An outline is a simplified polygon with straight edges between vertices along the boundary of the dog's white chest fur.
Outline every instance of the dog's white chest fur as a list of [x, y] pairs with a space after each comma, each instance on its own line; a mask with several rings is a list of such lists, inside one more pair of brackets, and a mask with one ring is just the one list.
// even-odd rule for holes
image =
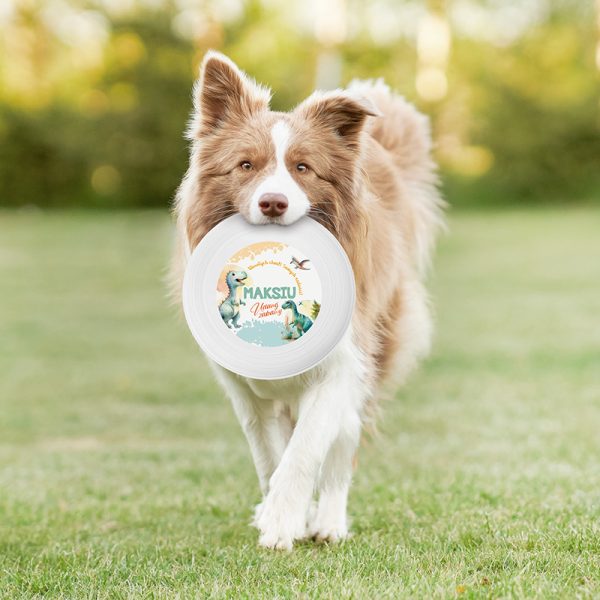
[[306, 378], [301, 375], [289, 378], [277, 380], [269, 380], [245, 379], [246, 383], [257, 397], [266, 400], [271, 400], [278, 399], [288, 403], [297, 403], [306, 384]]
[[361, 353], [352, 338], [352, 333], [350, 329], [335, 349], [318, 365], [307, 372], [289, 378], [273, 380], [264, 380], [247, 378], [238, 376], [215, 365], [214, 368], [220, 381], [224, 384], [227, 379], [239, 386], [245, 386], [258, 400], [277, 402], [289, 406], [292, 415], [296, 416], [296, 410], [303, 396], [313, 387], [322, 385], [326, 380], [334, 378], [338, 372], [342, 381], [348, 376], [340, 375], [349, 371], [360, 380], [365, 372]]

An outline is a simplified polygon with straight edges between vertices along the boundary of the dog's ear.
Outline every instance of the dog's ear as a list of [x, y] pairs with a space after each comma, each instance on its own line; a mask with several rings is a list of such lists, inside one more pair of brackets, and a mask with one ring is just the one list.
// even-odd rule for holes
[[229, 58], [222, 54], [214, 51], [209, 51], [204, 57], [200, 70], [200, 77], [195, 87], [194, 94], [197, 128], [196, 134], [200, 136], [209, 134], [219, 127], [222, 123], [231, 118], [241, 118], [269, 108], [270, 91], [254, 82], [233, 63]]
[[331, 92], [316, 92], [299, 105], [296, 110], [300, 112], [303, 116], [311, 121], [317, 126], [322, 126], [334, 131], [347, 146], [353, 149], [357, 149], [359, 135], [368, 116], [381, 116], [380, 112], [371, 101], [364, 97], [354, 95], [344, 90], [336, 90]]

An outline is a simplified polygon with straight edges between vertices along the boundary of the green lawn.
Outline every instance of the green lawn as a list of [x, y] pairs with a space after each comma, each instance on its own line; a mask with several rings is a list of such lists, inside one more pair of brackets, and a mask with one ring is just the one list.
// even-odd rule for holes
[[545, 598], [600, 597], [600, 211], [492, 212], [452, 215], [450, 235], [442, 240], [432, 283], [439, 327], [433, 356], [394, 399], [386, 401], [379, 437], [364, 440], [350, 501], [354, 537], [340, 547], [301, 543], [291, 555], [257, 549], [257, 533], [247, 525], [259, 492], [247, 448], [229, 404], [217, 390], [183, 320], [167, 305], [162, 282], [171, 244], [170, 220], [162, 213], [84, 214], [0, 213], [0, 596], [4, 598], [182, 598], [227, 597], [260, 598], [538, 597]]

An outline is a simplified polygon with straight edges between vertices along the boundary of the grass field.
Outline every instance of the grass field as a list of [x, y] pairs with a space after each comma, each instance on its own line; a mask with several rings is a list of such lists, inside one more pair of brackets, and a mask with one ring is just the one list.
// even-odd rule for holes
[[339, 547], [301, 543], [291, 555], [257, 549], [257, 533], [247, 525], [259, 494], [249, 453], [229, 405], [217, 390], [185, 325], [166, 304], [161, 279], [169, 253], [171, 230], [165, 213], [85, 214], [0, 213], [0, 598], [402, 598], [600, 597], [600, 211], [492, 212], [453, 215], [450, 235], [442, 240], [432, 283], [439, 328], [433, 356], [385, 408], [379, 437], [364, 442], [350, 502], [354, 537]]

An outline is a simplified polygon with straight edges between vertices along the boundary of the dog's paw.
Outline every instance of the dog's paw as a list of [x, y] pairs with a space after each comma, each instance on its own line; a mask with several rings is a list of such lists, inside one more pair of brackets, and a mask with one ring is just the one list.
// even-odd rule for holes
[[259, 545], [266, 548], [292, 550], [294, 540], [301, 539], [306, 536], [306, 511], [291, 503], [287, 503], [268, 496], [263, 502], [256, 520], [256, 527], [260, 530]]
[[259, 538], [259, 544], [262, 548], [291, 551], [293, 547], [293, 539], [290, 535], [282, 534], [281, 532], [273, 531], [265, 531]]
[[347, 522], [345, 511], [333, 511], [330, 506], [328, 511], [321, 507], [321, 510], [316, 510], [309, 521], [307, 528], [307, 537], [319, 542], [339, 543], [349, 537]]
[[318, 542], [339, 543], [351, 536], [346, 526], [332, 525], [323, 525], [319, 524], [309, 528], [308, 533], [308, 537]]

